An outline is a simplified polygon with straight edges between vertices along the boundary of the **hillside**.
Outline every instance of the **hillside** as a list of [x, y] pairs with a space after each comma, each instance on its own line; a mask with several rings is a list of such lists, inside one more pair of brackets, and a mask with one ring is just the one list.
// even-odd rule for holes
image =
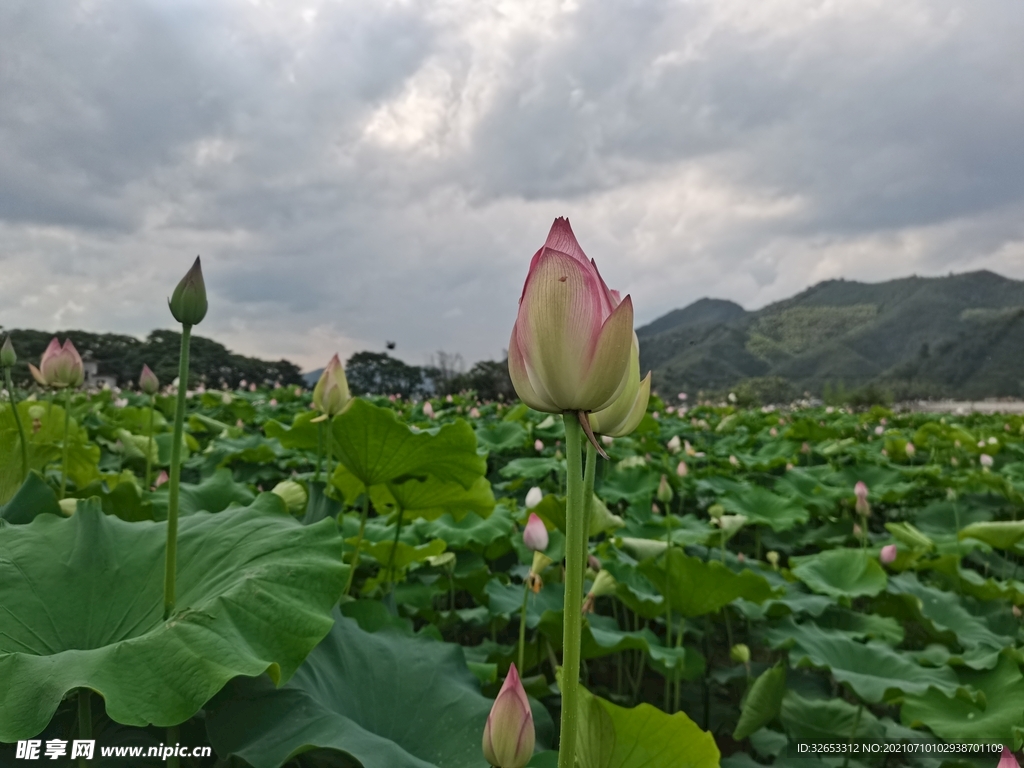
[[874, 284], [840, 280], [827, 281], [755, 312], [747, 312], [731, 302], [704, 299], [670, 313], [639, 329], [642, 368], [654, 370], [654, 387], [661, 392], [716, 390], [734, 387], [749, 378], [782, 377], [797, 390], [820, 393], [828, 386], [850, 390], [877, 384], [899, 396], [953, 396], [957, 397], [1024, 396], [1024, 283], [984, 271], [939, 278], [912, 277]]

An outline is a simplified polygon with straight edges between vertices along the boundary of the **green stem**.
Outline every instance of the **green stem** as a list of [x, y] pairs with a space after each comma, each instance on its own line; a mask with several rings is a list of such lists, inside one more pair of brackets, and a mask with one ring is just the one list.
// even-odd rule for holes
[[318, 482], [320, 478], [321, 466], [323, 454], [323, 422], [317, 422], [317, 457], [314, 481]]
[[[863, 709], [863, 703], [860, 703], [856, 712], [854, 720], [852, 732], [850, 736], [849, 742], [851, 745], [856, 737], [860, 719]], [[849, 762], [850, 753], [847, 751], [843, 764], [843, 768], [846, 768]]]
[[332, 471], [331, 463], [332, 459], [332, 425], [333, 417], [328, 417], [326, 424], [326, 458], [325, 481], [329, 486], [331, 481]]
[[87, 740], [92, 738], [91, 689], [83, 687], [78, 689], [78, 729], [79, 739]]
[[387, 576], [387, 591], [390, 592], [394, 581], [394, 574], [393, 569], [397, 547], [399, 542], [401, 532], [404, 519], [404, 513], [400, 506], [397, 509], [398, 516], [396, 524], [396, 530], [391, 551], [389, 555], [386, 572]]
[[584, 513], [583, 517], [582, 556], [585, 571], [589, 552], [589, 539], [593, 504], [597, 454], [595, 447], [587, 440], [586, 445], [586, 456], [583, 480]]
[[188, 381], [191, 325], [183, 323], [182, 327], [177, 398], [171, 450], [171, 459], [168, 489], [167, 539], [165, 559], [164, 600], [164, 620], [168, 619], [174, 611], [176, 596], [176, 549], [177, 539], [181, 453], [183, 437], [183, 427]]
[[147, 445], [145, 479], [145, 490], [150, 490], [152, 481], [151, 472], [153, 440], [155, 401], [155, 394], [151, 398], [149, 417], [149, 439]]
[[519, 625], [519, 639], [518, 670], [520, 675], [524, 674], [525, 644], [526, 621], [528, 601], [530, 590], [528, 583], [524, 583], [524, 595], [523, 599]]
[[[166, 732], [167, 746], [175, 746], [179, 743], [180, 737], [180, 731], [178, 725], [168, 727]], [[170, 768], [180, 768], [180, 759], [178, 755], [174, 754], [169, 756], [167, 763]]]
[[62, 476], [60, 494], [59, 499], [65, 499], [68, 468], [69, 460], [68, 461], [70, 412], [71, 387], [68, 387], [65, 392], [65, 414], [64, 433], [62, 449], [63, 453], [62, 460]]
[[960, 535], [960, 520], [957, 501], [953, 502], [956, 531], [957, 551], [957, 561], [956, 565], [958, 585], [958, 590], [961, 594], [963, 591], [962, 578], [960, 573], [962, 558], [962, 553]]
[[582, 431], [575, 413], [565, 413], [563, 417], [566, 438], [567, 474], [566, 543], [566, 569], [563, 632], [562, 697], [558, 768], [575, 768], [575, 752], [579, 714], [578, 701], [580, 662], [582, 585], [584, 568], [584, 551], [586, 534], [584, 530], [585, 502], [582, 472]]
[[11, 370], [8, 366], [5, 370], [6, 386], [9, 393], [11, 405], [15, 422], [19, 433], [22, 458], [22, 482], [26, 481], [29, 468], [26, 437], [18, 411], [14, 388], [12, 381]]
[[362, 497], [362, 506], [360, 520], [360, 525], [355, 546], [350, 563], [350, 571], [343, 595], [348, 595], [351, 588], [358, 565], [361, 546], [365, 531], [365, 526], [368, 514], [369, 506], [369, 489], [366, 489]]

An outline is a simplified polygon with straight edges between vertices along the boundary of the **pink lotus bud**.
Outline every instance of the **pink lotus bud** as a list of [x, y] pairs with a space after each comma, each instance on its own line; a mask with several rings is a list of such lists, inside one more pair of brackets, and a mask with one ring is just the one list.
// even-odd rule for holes
[[678, 453], [682, 448], [680, 437], [676, 435], [669, 440], [666, 445], [667, 449], [672, 453]]
[[302, 388], [299, 387], [295, 387], [294, 392], [294, 396], [299, 398], [302, 394]]
[[652, 513], [656, 514], [660, 514], [662, 512], [661, 511], [657, 503], [652, 503]]
[[544, 444], [542, 440], [536, 439], [534, 443], [534, 447], [536, 451], [541, 452], [544, 448]]
[[633, 330], [633, 307], [629, 296], [620, 300], [617, 294], [607, 288], [593, 261], [588, 260], [575, 238], [567, 219], [555, 219], [544, 246], [534, 255], [520, 300], [518, 313], [509, 344], [509, 373], [517, 393], [527, 405], [537, 410], [553, 413], [568, 411], [600, 411], [610, 406], [624, 391], [630, 372], [630, 356], [635, 337]]
[[884, 428], [881, 426], [877, 426], [874, 431], [876, 436], [880, 436], [884, 434]]
[[677, 467], [676, 472], [678, 476], [683, 477], [687, 476], [688, 472], [688, 468], [685, 461], [680, 461]]
[[888, 422], [886, 417], [882, 417], [880, 420], [880, 424], [885, 425], [887, 425]]
[[427, 418], [431, 419], [435, 418], [435, 412], [430, 401], [424, 401], [422, 408], [424, 414]]
[[483, 754], [489, 764], [498, 768], [524, 768], [532, 757], [535, 744], [535, 732], [532, 714], [527, 696], [522, 686], [516, 667], [513, 663], [489, 714], [483, 734]]
[[[589, 415], [589, 422], [593, 432], [612, 437], [623, 437], [633, 432], [639, 424], [647, 408], [650, 394], [651, 373], [641, 380], [639, 364], [639, 345], [634, 341], [631, 350], [627, 379], [621, 393], [611, 405]], [[652, 417], [657, 418], [656, 412]]]
[[660, 413], [657, 411], [655, 411], [651, 413], [652, 417], [652, 418], [656, 420], [660, 419]]
[[610, 446], [614, 443], [614, 438], [609, 435], [601, 435], [601, 442], [606, 446]]
[[738, 553], [737, 554], [737, 561], [741, 564], [745, 562], [745, 557], [744, 553], [740, 552]]
[[166, 470], [161, 470], [154, 484], [154, 488], [158, 487], [164, 483], [168, 482], [169, 478]]
[[854, 491], [855, 495], [858, 500], [866, 500], [869, 493], [869, 489], [863, 481], [857, 481], [854, 487]]
[[1015, 757], [1008, 747], [1004, 745], [1001, 756], [996, 768], [1021, 768]]
[[794, 465], [792, 463], [788, 462], [787, 461], [786, 467], [786, 471], [790, 471], [794, 469]]
[[881, 453], [882, 456], [888, 456], [888, 454], [887, 449], [885, 449], [883, 448], [880, 453]]
[[769, 433], [771, 437], [777, 437], [778, 433], [777, 427], [774, 427], [770, 428]]
[[687, 394], [684, 392], [680, 392], [677, 396], [680, 401], [686, 401], [687, 399]]
[[480, 418], [480, 412], [476, 407], [472, 407], [470, 410], [468, 415], [472, 418], [476, 419]]
[[549, 534], [541, 518], [534, 513], [531, 513], [523, 532], [523, 542], [530, 549], [534, 551], [543, 551], [547, 549], [549, 542]]
[[801, 452], [805, 454], [809, 454], [811, 449], [809, 443], [805, 441], [804, 443], [803, 441], [801, 448]]
[[991, 455], [987, 454], [981, 454], [979, 458], [981, 465], [986, 468], [993, 466], [993, 459]]
[[916, 448], [912, 442], [908, 442], [905, 447], [905, 452], [907, 456], [912, 458], [916, 452]]
[[670, 405], [666, 407], [666, 412], [669, 414], [673, 414], [675, 411], [675, 407]]
[[236, 428], [240, 428], [238, 429], [244, 428], [245, 425], [242, 419], [237, 419], [236, 422]]
[[861, 536], [862, 532], [860, 525], [855, 523], [853, 526], [853, 535], [858, 537]]
[[157, 393], [159, 389], [159, 383], [158, 379], [148, 365], [144, 364], [139, 380], [139, 385], [142, 392], [151, 396]]
[[880, 562], [884, 565], [888, 565], [895, 561], [897, 554], [897, 544], [888, 544], [890, 545], [883, 546], [880, 551], [879, 558]]
[[277, 402], [276, 398], [272, 398], [269, 402], [269, 406], [274, 407], [278, 406], [278, 400]]
[[534, 486], [528, 492], [525, 498], [525, 504], [527, 509], [533, 509], [542, 502], [544, 494], [542, 490], [538, 487]]
[[62, 347], [55, 336], [51, 341], [41, 358], [39, 368], [29, 365], [30, 371], [34, 379], [44, 386], [59, 388], [80, 386], [84, 379], [84, 366], [81, 358], [70, 339], [66, 340]]
[[445, 399], [447, 403], [451, 403], [453, 402], [453, 398], [451, 394], [447, 394]]
[[313, 391], [312, 400], [313, 406], [323, 414], [320, 418], [327, 418], [335, 416], [344, 410], [352, 398], [343, 367], [336, 353], [325, 368]]
[[252, 392], [256, 392], [257, 390], [257, 385], [254, 383], [250, 383], [249, 387], [249, 391]]
[[247, 387], [248, 383], [246, 379], [242, 379], [239, 383], [239, 388], [243, 389]]

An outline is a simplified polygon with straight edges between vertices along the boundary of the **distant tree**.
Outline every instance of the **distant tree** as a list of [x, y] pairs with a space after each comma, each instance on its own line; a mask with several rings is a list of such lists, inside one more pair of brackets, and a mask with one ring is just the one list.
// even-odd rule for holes
[[382, 395], [399, 394], [406, 398], [423, 392], [426, 384], [423, 368], [412, 366], [385, 353], [364, 351], [353, 354], [345, 364], [346, 376], [353, 394], [375, 394]]
[[460, 390], [459, 382], [465, 371], [465, 364], [461, 355], [457, 353], [448, 353], [442, 350], [433, 355], [428, 366], [423, 369], [425, 377], [432, 383], [434, 393], [441, 395], [453, 394]]
[[454, 392], [469, 390], [475, 391], [478, 397], [484, 400], [511, 400], [517, 397], [515, 390], [508, 372], [508, 363], [507, 358], [502, 361], [479, 361], [467, 372], [456, 377], [451, 383], [451, 387]]

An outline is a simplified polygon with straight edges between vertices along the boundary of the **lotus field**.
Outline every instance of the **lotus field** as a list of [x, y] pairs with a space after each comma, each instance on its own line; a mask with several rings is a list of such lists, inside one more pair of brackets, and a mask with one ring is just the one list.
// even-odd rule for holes
[[609, 290], [558, 221], [530, 269], [510, 347], [510, 372], [522, 401], [482, 402], [471, 392], [415, 401], [392, 396], [351, 397], [339, 359], [332, 359], [314, 391], [263, 385], [228, 391], [188, 379], [189, 332], [207, 313], [199, 260], [171, 297], [171, 312], [183, 328], [180, 387], [143, 371], [138, 388], [84, 392], [74, 342], [50, 345], [28, 390], [10, 381], [17, 350], [3, 347], [6, 397], [0, 405], [0, 756], [13, 758], [18, 740], [91, 739], [98, 745], [211, 745], [213, 758], [170, 757], [169, 765], [277, 766], [655, 768], [675, 766], [869, 766], [1012, 765], [1024, 738], [1021, 609], [1024, 604], [1024, 420], [1016, 416], [948, 416], [810, 407], [752, 408], [698, 403], [681, 393], [653, 395], [639, 372], [630, 301]]

